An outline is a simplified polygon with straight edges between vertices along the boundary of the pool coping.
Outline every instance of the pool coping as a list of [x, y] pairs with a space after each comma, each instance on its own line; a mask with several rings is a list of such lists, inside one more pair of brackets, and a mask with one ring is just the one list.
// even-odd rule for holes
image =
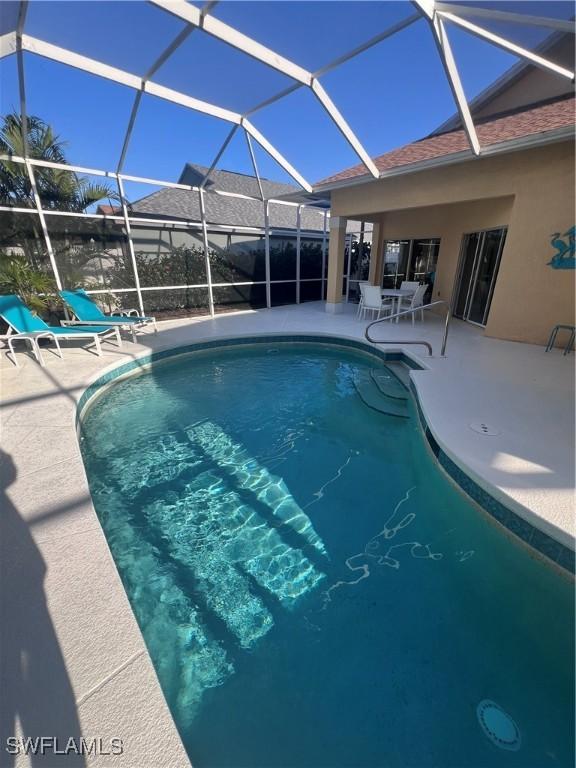
[[114, 363], [94, 375], [80, 395], [73, 415], [77, 437], [87, 408], [113, 384], [124, 378], [143, 372], [153, 365], [200, 352], [236, 346], [253, 346], [271, 342], [324, 344], [358, 350], [387, 362], [402, 362], [410, 369], [410, 391], [414, 398], [421, 428], [429, 446], [440, 467], [469, 499], [477, 505], [497, 523], [531, 550], [573, 577], [575, 569], [575, 556], [574, 549], [550, 535], [539, 526], [539, 521], [543, 526], [546, 522], [510, 497], [506, 497], [506, 504], [501, 499], [503, 493], [497, 486], [480, 477], [445, 445], [433, 431], [425, 414], [418, 390], [418, 383], [413, 373], [429, 370], [424, 361], [405, 351], [383, 349], [375, 345], [357, 338], [326, 333], [293, 333], [271, 332], [254, 335], [241, 334], [201, 340], [190, 344], [172, 345], [153, 352], [145, 351], [135, 356], [130, 362]]

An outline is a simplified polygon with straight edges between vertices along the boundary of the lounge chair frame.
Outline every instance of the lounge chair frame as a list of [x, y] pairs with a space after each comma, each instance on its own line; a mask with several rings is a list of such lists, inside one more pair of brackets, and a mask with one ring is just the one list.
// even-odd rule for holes
[[[128, 321], [124, 323], [119, 320], [114, 318], [102, 317], [102, 319], [69, 319], [61, 321], [61, 326], [70, 326], [83, 325], [115, 327], [119, 329], [129, 330], [131, 334], [133, 343], [136, 343], [136, 332], [148, 325], [152, 325], [155, 333], [158, 333], [158, 328], [156, 318], [152, 316], [142, 317], [136, 309], [119, 310], [118, 315], [128, 318], [138, 318], [138, 321]], [[69, 311], [78, 318], [78, 312], [72, 305], [67, 298], [68, 291], [61, 291], [60, 295]], [[88, 295], [84, 297], [92, 301]]]
[[[117, 347], [122, 348], [122, 340], [119, 328], [114, 326], [104, 326], [100, 332], [87, 331], [83, 332], [82, 327], [70, 328], [69, 333], [55, 333], [53, 329], [48, 326], [28, 331], [21, 331], [6, 312], [0, 310], [0, 316], [7, 324], [12, 332], [2, 337], [7, 340], [9, 351], [16, 366], [19, 367], [15, 354], [14, 341], [27, 340], [30, 344], [35, 358], [43, 368], [44, 364], [38, 343], [39, 338], [45, 338], [54, 340], [60, 358], [63, 357], [59, 341], [63, 339], [91, 339], [97, 355], [102, 356], [101, 341], [107, 340], [114, 335]], [[18, 300], [26, 310], [31, 312], [24, 302], [18, 298]], [[80, 325], [85, 328], [91, 325], [85, 322]]]
[[61, 348], [57, 337], [52, 331], [39, 331], [37, 332], [13, 333], [3, 335], [1, 338], [5, 339], [8, 345], [9, 352], [16, 367], [20, 367], [18, 361], [14, 347], [14, 341], [23, 341], [29, 343], [33, 355], [42, 368], [46, 366], [38, 343], [38, 339], [45, 338], [51, 339], [54, 341], [59, 358], [63, 357]]

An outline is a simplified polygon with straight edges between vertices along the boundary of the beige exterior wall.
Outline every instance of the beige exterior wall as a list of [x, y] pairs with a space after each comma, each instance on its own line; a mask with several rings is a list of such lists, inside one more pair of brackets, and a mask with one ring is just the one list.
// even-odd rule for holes
[[551, 234], [558, 232], [562, 234], [575, 224], [574, 175], [574, 148], [571, 141], [381, 180], [332, 191], [332, 215], [375, 221], [381, 224], [382, 238], [440, 237], [441, 241], [434, 297], [449, 300], [452, 292], [462, 237], [467, 232], [508, 225], [508, 231], [486, 331], [488, 336], [544, 344], [555, 323], [574, 323], [574, 270], [553, 270], [547, 263], [555, 252], [550, 245]]
[[[513, 205], [513, 197], [459, 204], [427, 207], [414, 210], [397, 211], [384, 214], [381, 219], [381, 225], [385, 239], [403, 239], [440, 238], [440, 245], [433, 299], [438, 300], [450, 301], [458, 264], [462, 237], [466, 233], [499, 227], [508, 225]], [[378, 255], [378, 262], [382, 264], [382, 251]], [[382, 268], [376, 268], [377, 274], [382, 275]]]

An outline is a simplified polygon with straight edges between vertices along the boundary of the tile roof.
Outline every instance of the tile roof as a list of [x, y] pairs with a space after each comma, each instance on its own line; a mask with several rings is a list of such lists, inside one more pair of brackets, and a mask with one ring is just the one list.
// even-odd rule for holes
[[100, 204], [97, 208], [97, 213], [107, 215], [115, 215], [122, 214], [122, 208], [119, 206], [114, 206], [107, 204]]
[[[574, 125], [575, 109], [574, 95], [523, 108], [475, 122], [475, 126], [480, 144], [483, 148], [508, 141], [547, 132]], [[378, 170], [382, 172], [468, 151], [469, 145], [464, 130], [460, 129], [440, 134], [432, 135], [374, 158]], [[364, 164], [359, 164], [320, 181], [314, 186], [320, 188], [331, 184], [368, 176]]]
[[[210, 194], [211, 191], [218, 190], [259, 197], [259, 191], [255, 177], [226, 171], [214, 170], [205, 188], [206, 219], [208, 223], [230, 226], [264, 228], [264, 214], [262, 202], [258, 201]], [[128, 205], [132, 214], [153, 218], [161, 218], [199, 222], [201, 220], [198, 193], [174, 188], [164, 188]], [[269, 213], [270, 227], [277, 229], [296, 229], [296, 207], [270, 203]], [[301, 230], [322, 231], [324, 222], [323, 211], [303, 208], [301, 220]], [[179, 183], [199, 186], [209, 168], [188, 163], [182, 172]], [[278, 197], [300, 191], [297, 187], [262, 179], [264, 196]]]

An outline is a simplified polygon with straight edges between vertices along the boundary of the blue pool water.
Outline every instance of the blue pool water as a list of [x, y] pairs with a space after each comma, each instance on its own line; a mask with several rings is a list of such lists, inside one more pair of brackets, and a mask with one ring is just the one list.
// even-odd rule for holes
[[358, 382], [369, 388], [371, 370], [386, 384], [385, 364], [367, 354], [319, 345], [272, 344], [213, 350], [158, 365], [138, 376], [119, 381], [94, 402], [82, 423], [81, 444], [94, 504], [180, 733], [195, 768], [383, 766], [394, 768], [510, 766], [525, 768], [574, 765], [574, 594], [572, 581], [533, 555], [468, 500], [440, 471], [422, 436], [413, 403], [397, 399], [407, 394], [393, 378], [380, 400], [407, 417], [385, 415], [366, 404], [358, 393]]

